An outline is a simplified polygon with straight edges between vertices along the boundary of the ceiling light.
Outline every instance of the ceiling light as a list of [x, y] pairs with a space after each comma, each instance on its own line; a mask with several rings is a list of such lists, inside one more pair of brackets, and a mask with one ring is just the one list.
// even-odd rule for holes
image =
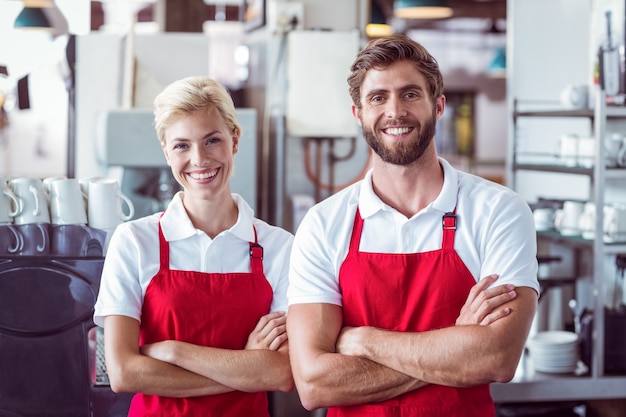
[[451, 17], [453, 13], [452, 8], [448, 7], [446, 0], [394, 0], [394, 14], [397, 18], [410, 19], [438, 19]]
[[17, 17], [14, 23], [14, 27], [20, 29], [51, 29], [52, 26], [49, 20], [43, 11], [43, 9], [39, 7], [24, 7]]
[[365, 31], [367, 36], [371, 38], [386, 36], [390, 35], [394, 33], [394, 31], [391, 25], [387, 24], [387, 22], [384, 14], [380, 8], [376, 0], [371, 0], [370, 16], [370, 20], [366, 27]]
[[495, 51], [494, 57], [491, 62], [487, 70], [488, 75], [493, 78], [506, 78], [506, 49], [503, 47], [498, 47]]

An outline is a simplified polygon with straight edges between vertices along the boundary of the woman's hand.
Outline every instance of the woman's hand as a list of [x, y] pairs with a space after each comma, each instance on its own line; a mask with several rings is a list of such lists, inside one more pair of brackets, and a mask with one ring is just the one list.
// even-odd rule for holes
[[287, 341], [286, 320], [286, 314], [283, 312], [273, 312], [261, 317], [255, 328], [249, 336], [245, 348], [246, 350], [263, 349], [276, 351]]
[[516, 297], [515, 287], [511, 284], [506, 284], [489, 288], [498, 278], [494, 273], [483, 278], [473, 286], [464, 305], [461, 310], [460, 314], [456, 321], [456, 325], [488, 325], [510, 314], [510, 309], [507, 307], [499, 308], [503, 305], [512, 300]]

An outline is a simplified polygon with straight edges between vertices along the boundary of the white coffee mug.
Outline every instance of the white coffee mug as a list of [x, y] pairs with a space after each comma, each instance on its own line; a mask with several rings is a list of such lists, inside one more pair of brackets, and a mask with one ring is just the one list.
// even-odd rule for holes
[[614, 238], [619, 238], [626, 237], [626, 204], [611, 204], [605, 206], [604, 215], [605, 215], [604, 222], [604, 231], [607, 236]]
[[89, 192], [89, 186], [90, 182], [97, 181], [103, 179], [103, 177], [97, 176], [92, 176], [94, 177], [90, 177], [82, 178], [78, 180], [80, 184], [81, 191], [87, 196], [88, 196]]
[[566, 107], [574, 109], [580, 109], [588, 107], [588, 89], [587, 85], [580, 85], [568, 84], [562, 91], [560, 97], [561, 104], [562, 104]]
[[594, 166], [596, 150], [596, 142], [595, 137], [580, 137], [578, 141], [577, 162], [580, 167], [590, 168]]
[[50, 223], [50, 217], [47, 196], [41, 179], [29, 177], [17, 177], [9, 180], [9, 187], [16, 196], [19, 202], [20, 212], [14, 219], [14, 223], [20, 225], [34, 223]]
[[606, 136], [605, 139], [605, 149], [606, 165], [609, 167], [613, 167], [617, 166], [617, 158], [621, 147], [624, 140], [624, 136], [619, 133], [613, 133]]
[[42, 180], [44, 186], [44, 190], [49, 194], [50, 190], [50, 184], [58, 180], [66, 179], [68, 177], [62, 176], [54, 176], [52, 177], [47, 177]]
[[543, 208], [537, 208], [533, 211], [533, 215], [536, 231], [542, 231], [549, 230], [554, 228], [555, 216], [555, 210], [551, 208], [541, 207]]
[[49, 200], [51, 221], [52, 224], [63, 225], [83, 225], [87, 224], [87, 217], [84, 202], [84, 198], [78, 180], [71, 178], [63, 178], [52, 181], [48, 183]]
[[17, 230], [15, 225], [9, 224], [0, 225], [0, 256], [5, 255], [12, 255], [17, 253], [23, 249], [24, 243], [21, 234]]
[[[99, 229], [109, 229], [114, 228], [123, 221], [130, 220], [134, 215], [134, 206], [131, 200], [121, 192], [118, 182], [116, 180], [104, 178], [105, 179], [94, 180], [89, 182], [88, 204], [88, 220], [89, 226]], [[123, 208], [124, 204], [127, 208], [128, 212], [124, 213]]]
[[595, 235], [596, 221], [596, 208], [594, 202], [586, 202], [582, 213], [579, 218], [578, 225], [579, 228], [583, 237], [587, 239], [593, 239]]
[[20, 213], [20, 208], [19, 201], [17, 197], [9, 188], [7, 183], [0, 177], [0, 224], [12, 223], [15, 216]]
[[622, 141], [619, 149], [616, 156], [616, 164], [620, 167], [626, 167], [626, 139], [625, 137]]
[[561, 234], [568, 235], [575, 235], [580, 234], [579, 224], [579, 219], [584, 209], [584, 203], [579, 201], [565, 201], [562, 208], [557, 210], [555, 216], [555, 227]]
[[574, 134], [562, 134], [560, 141], [560, 155], [561, 161], [564, 165], [569, 166], [576, 166], [578, 157], [579, 136]]

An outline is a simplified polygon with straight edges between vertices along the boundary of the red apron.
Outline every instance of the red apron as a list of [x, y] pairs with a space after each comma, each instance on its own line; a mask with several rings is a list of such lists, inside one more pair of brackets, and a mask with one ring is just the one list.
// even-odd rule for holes
[[[148, 286], [144, 299], [140, 332], [140, 344], [147, 344], [165, 340], [177, 340], [199, 345], [228, 349], [244, 349], [248, 337], [261, 317], [269, 312], [274, 291], [264, 276], [262, 260], [263, 250], [258, 244], [255, 231], [255, 243], [250, 242], [251, 273], [207, 273], [169, 269], [169, 243], [165, 240], [159, 223], [160, 257], [160, 269]], [[269, 417], [267, 392], [247, 393], [234, 391], [228, 393], [199, 397], [177, 398], [137, 394], [133, 398], [129, 413], [133, 417], [162, 416], [173, 417], [178, 416]]]
[[[475, 280], [454, 249], [454, 238], [456, 226], [456, 216], [448, 212], [443, 218], [442, 249], [422, 253], [404, 254], [368, 253], [359, 251], [363, 221], [357, 208], [349, 251], [339, 271], [339, 283], [343, 298], [343, 313], [345, 326], [371, 326], [396, 331], [416, 332], [453, 326]], [[440, 417], [487, 417], [495, 415], [495, 407], [490, 395], [489, 385], [461, 389], [436, 385], [430, 385], [383, 402], [367, 405], [329, 408], [328, 417], [360, 416], [400, 417], [417, 416]]]

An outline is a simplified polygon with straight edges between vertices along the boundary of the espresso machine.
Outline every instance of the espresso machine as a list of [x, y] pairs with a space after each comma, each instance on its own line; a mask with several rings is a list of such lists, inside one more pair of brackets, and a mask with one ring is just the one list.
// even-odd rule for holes
[[[110, 110], [103, 113], [99, 116], [96, 152], [98, 160], [107, 167], [107, 176], [118, 180], [121, 190], [133, 203], [135, 210], [134, 218], [139, 218], [163, 210], [180, 187], [174, 178], [164, 156], [154, 128], [154, 117], [152, 110], [135, 108]], [[256, 136], [257, 113], [255, 109], [242, 109], [236, 109], [243, 132], [239, 144], [239, 150], [235, 157], [235, 172], [231, 180], [231, 191], [239, 194], [255, 209], [257, 197], [256, 192], [257, 141]]]

